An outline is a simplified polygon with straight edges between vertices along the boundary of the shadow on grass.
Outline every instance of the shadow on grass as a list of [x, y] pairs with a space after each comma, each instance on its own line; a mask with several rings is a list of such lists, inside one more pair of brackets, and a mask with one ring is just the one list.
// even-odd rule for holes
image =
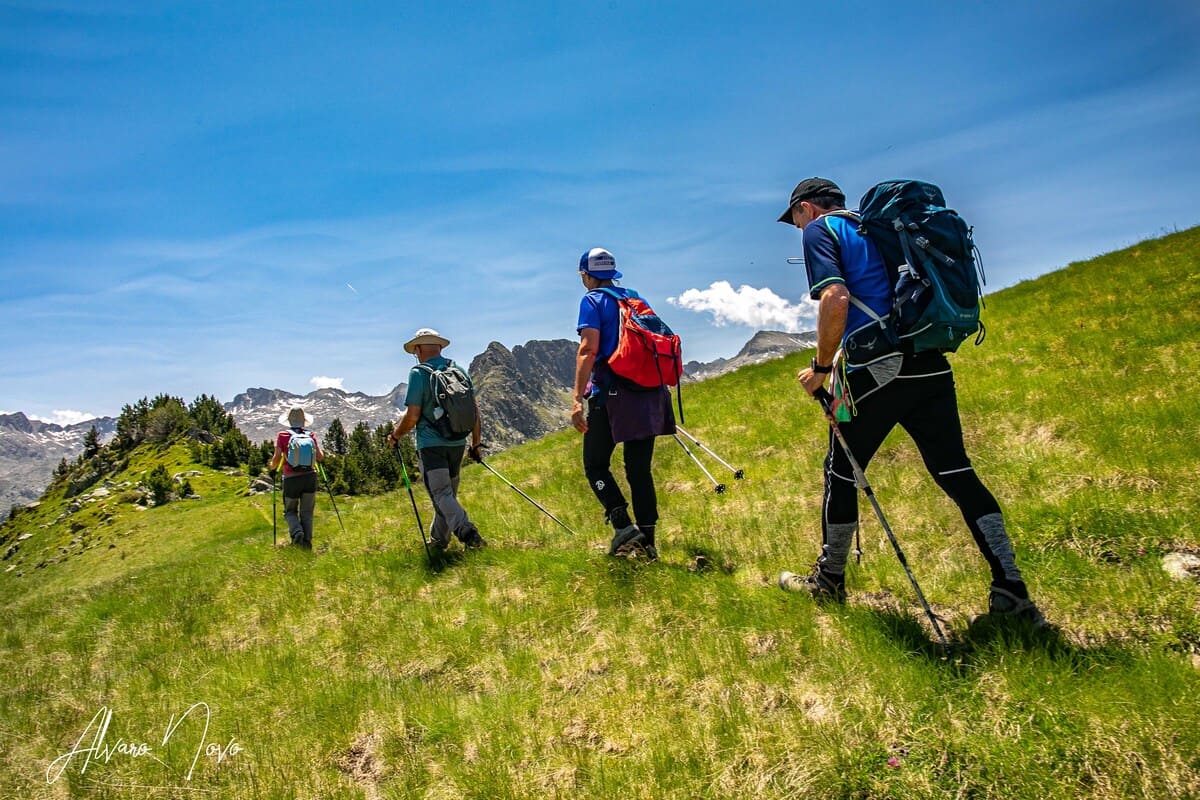
[[426, 573], [434, 577], [449, 568], [461, 563], [465, 560], [466, 552], [459, 550], [440, 550], [430, 547], [428, 557], [425, 562]]
[[1052, 625], [1038, 628], [1020, 620], [981, 615], [971, 620], [965, 629], [960, 631], [951, 630], [945, 619], [937, 618], [947, 638], [948, 646], [943, 646], [924, 617], [919, 618], [911, 612], [884, 608], [868, 608], [862, 613], [877, 630], [906, 651], [920, 656], [932, 663], [945, 665], [959, 673], [974, 672], [979, 666], [991, 664], [1015, 652], [1038, 653], [1071, 671], [1101, 664], [1128, 663], [1136, 657], [1133, 653], [1117, 645], [1105, 644], [1094, 647], [1082, 647], [1066, 639], [1058, 628]]

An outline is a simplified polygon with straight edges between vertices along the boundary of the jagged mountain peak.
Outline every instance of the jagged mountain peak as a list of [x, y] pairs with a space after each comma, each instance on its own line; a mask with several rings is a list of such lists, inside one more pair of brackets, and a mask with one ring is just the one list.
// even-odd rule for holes
[[750, 357], [765, 354], [774, 354], [783, 351], [790, 352], [797, 349], [803, 349], [814, 346], [815, 340], [815, 333], [790, 333], [778, 331], [758, 331], [741, 349], [735, 358]]

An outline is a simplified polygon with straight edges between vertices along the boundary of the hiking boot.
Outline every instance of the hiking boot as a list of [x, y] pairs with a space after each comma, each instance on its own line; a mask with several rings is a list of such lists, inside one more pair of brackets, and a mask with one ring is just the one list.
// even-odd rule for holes
[[844, 576], [834, 576], [821, 570], [820, 567], [815, 567], [809, 575], [801, 576], [788, 571], [781, 572], [778, 583], [782, 590], [791, 592], [806, 593], [818, 601], [831, 601], [839, 603], [844, 603], [846, 599], [846, 592], [844, 582]]
[[642, 537], [642, 545], [647, 561], [655, 561], [659, 558], [655, 545], [655, 525], [639, 525]]
[[1034, 628], [1042, 628], [1048, 625], [1041, 611], [1031, 599], [1018, 597], [1015, 593], [994, 584], [990, 587], [988, 607], [988, 614], [997, 618], [1001, 618], [1019, 620], [1028, 624]]
[[469, 524], [469, 526], [456, 532], [455, 535], [461, 542], [465, 550], [471, 550], [480, 549], [487, 546], [487, 542], [480, 535], [474, 524]]
[[610, 544], [609, 555], [614, 556], [628, 555], [631, 549], [643, 549], [644, 545], [641, 533], [635, 525], [630, 524], [621, 528], [617, 529]]

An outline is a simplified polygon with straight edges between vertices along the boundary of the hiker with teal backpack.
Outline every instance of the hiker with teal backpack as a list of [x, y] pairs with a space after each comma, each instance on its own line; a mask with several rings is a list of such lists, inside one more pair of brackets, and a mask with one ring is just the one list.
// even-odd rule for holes
[[303, 409], [295, 406], [279, 421], [289, 428], [279, 432], [276, 438], [274, 452], [266, 467], [272, 473], [282, 467], [283, 479], [284, 515], [287, 522], [292, 544], [303, 549], [312, 550], [313, 516], [318, 480], [319, 463], [323, 460], [323, 455], [314, 433], [307, 428], [313, 423]]
[[[890, 431], [899, 424], [916, 443], [926, 467], [939, 487], [955, 502], [992, 574], [987, 610], [994, 615], [1018, 618], [1039, 626], [1046, 622], [1031, 598], [1016, 561], [999, 504], [975, 473], [965, 450], [951, 366], [945, 354], [982, 329], [978, 319], [977, 261], [969, 229], [945, 204], [938, 187], [914, 181], [894, 181], [874, 187], [863, 199], [859, 215], [845, 210], [845, 195], [833, 181], [812, 177], [797, 184], [786, 211], [777, 221], [802, 229], [804, 260], [812, 299], [818, 301], [817, 350], [810, 366], [800, 371], [797, 378], [807, 393], [828, 403], [832, 428], [825, 460], [821, 553], [810, 575], [781, 574], [780, 588], [840, 602], [846, 599], [844, 572], [858, 524], [856, 465], [863, 471]], [[832, 398], [824, 388], [832, 375]]]
[[418, 363], [409, 373], [405, 402], [406, 412], [387, 437], [388, 443], [394, 447], [402, 437], [414, 429], [422, 479], [433, 502], [435, 517], [430, 527], [430, 543], [434, 551], [441, 553], [450, 545], [452, 534], [461, 541], [465, 549], [479, 549], [487, 544], [457, 498], [462, 462], [465, 454], [477, 461], [482, 458], [480, 420], [472, 382], [466, 371], [442, 354], [442, 350], [451, 343], [433, 329], [421, 328], [404, 346], [405, 351], [417, 357]]
[[[610, 251], [594, 247], [583, 254], [577, 267], [586, 292], [580, 302], [577, 329], [581, 341], [577, 354], [571, 423], [583, 436], [583, 466], [588, 481], [614, 530], [609, 555], [657, 557], [655, 533], [658, 519], [658, 505], [651, 467], [655, 436], [675, 434], [676, 428], [668, 386], [677, 386], [683, 369], [679, 340], [634, 291], [614, 284], [621, 276]], [[611, 458], [617, 444], [623, 442], [625, 471], [633, 506], [632, 518], [626, 500], [611, 471]]]

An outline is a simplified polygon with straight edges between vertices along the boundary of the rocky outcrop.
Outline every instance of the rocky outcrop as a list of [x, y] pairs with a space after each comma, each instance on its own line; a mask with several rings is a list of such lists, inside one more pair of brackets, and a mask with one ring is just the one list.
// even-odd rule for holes
[[475, 387], [481, 414], [484, 440], [495, 450], [513, 445], [565, 427], [569, 422], [570, 393], [574, 378], [576, 342], [561, 339], [549, 341], [532, 341], [509, 350], [498, 342], [493, 342], [471, 362], [469, 369]]

